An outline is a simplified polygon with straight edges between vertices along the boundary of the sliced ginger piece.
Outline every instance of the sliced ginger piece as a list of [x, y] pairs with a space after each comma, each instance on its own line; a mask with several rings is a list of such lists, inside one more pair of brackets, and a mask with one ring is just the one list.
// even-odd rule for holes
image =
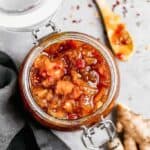
[[116, 129], [117, 133], [119, 133], [123, 132], [123, 126], [117, 119], [116, 125]]
[[150, 150], [150, 143], [143, 143], [139, 145], [140, 149], [141, 150]]
[[135, 140], [127, 133], [124, 133], [124, 146], [125, 150], [138, 150]]
[[131, 36], [129, 32], [128, 32], [126, 27], [124, 23], [122, 23], [121, 18], [121, 17], [112, 11], [111, 10], [106, 3], [105, 0], [95, 0], [96, 3], [99, 8], [100, 8], [101, 12], [104, 22], [107, 34], [108, 39], [111, 47], [113, 51], [117, 58], [123, 61], [128, 60], [133, 53], [134, 51], [133, 41]]

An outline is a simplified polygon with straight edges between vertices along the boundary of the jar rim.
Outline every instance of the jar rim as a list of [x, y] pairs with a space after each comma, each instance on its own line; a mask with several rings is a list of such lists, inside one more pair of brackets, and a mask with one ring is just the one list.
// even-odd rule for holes
[[[116, 99], [117, 95], [116, 93], [117, 93], [119, 89], [119, 73], [118, 68], [116, 64], [116, 62], [111, 52], [106, 47], [95, 38], [86, 34], [77, 32], [64, 32], [60, 33], [48, 35], [47, 37], [41, 39], [38, 45], [33, 48], [25, 60], [24, 66], [22, 72], [22, 79], [23, 91], [30, 106], [35, 112], [39, 117], [51, 123], [51, 122], [55, 122], [56, 124], [69, 125], [76, 125], [81, 124], [92, 117], [93, 117], [104, 112], [111, 103], [113, 100], [115, 96]], [[52, 44], [62, 41], [67, 40], [67, 39], [78, 40], [88, 43], [96, 48], [103, 56], [107, 62], [108, 63], [111, 74], [111, 86], [108, 98], [102, 107], [101, 107], [95, 112], [87, 116], [80, 118], [76, 120], [63, 120], [55, 118], [54, 117], [49, 115], [46, 113], [37, 105], [32, 96], [32, 94], [30, 90], [30, 81], [29, 77], [30, 69], [33, 63], [33, 62], [37, 56], [41, 52], [47, 47]]]

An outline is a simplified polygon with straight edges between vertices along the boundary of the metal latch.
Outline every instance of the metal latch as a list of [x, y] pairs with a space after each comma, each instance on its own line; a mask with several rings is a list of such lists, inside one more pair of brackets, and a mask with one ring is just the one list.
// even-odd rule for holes
[[37, 28], [32, 30], [33, 40], [34, 40], [33, 44], [38, 45], [39, 42], [38, 41], [39, 39], [38, 34], [43, 28], [43, 31], [45, 27], [45, 29], [48, 28], [52, 29], [52, 33], [57, 33], [61, 31], [56, 25], [55, 23], [50, 20], [51, 21], [47, 21], [49, 22], [44, 25], [45, 26], [39, 27]]
[[[85, 147], [90, 150], [98, 150], [104, 147], [108, 142], [113, 140], [115, 138], [116, 134], [116, 129], [114, 123], [110, 120], [104, 120], [102, 117], [102, 121], [99, 123], [89, 128], [88, 128], [84, 126], [82, 127], [83, 129], [83, 133], [81, 137], [81, 139]], [[101, 133], [101, 138], [103, 135], [103, 138], [102, 139], [98, 139], [98, 138]]]

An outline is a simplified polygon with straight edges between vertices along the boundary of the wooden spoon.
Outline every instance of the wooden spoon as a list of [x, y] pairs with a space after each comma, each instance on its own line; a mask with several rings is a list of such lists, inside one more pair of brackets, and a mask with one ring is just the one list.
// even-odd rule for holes
[[104, 22], [107, 34], [108, 39], [111, 47], [113, 51], [117, 58], [123, 61], [128, 60], [133, 53], [134, 51], [133, 41], [130, 34], [129, 33], [126, 28], [125, 23], [124, 25], [121, 21], [121, 17], [113, 12], [108, 6], [105, 2], [105, 0], [95, 0], [96, 3], [98, 7], [101, 11], [101, 12]]

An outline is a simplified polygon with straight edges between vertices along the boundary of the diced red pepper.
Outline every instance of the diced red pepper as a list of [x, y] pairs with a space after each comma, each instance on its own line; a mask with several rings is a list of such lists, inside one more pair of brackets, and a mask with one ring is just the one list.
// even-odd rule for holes
[[85, 68], [85, 64], [86, 65], [84, 60], [82, 59], [78, 59], [76, 62], [76, 67], [80, 69], [81, 69]]
[[73, 120], [78, 119], [78, 115], [74, 113], [72, 114], [70, 114], [68, 115], [68, 119]]
[[124, 54], [120, 53], [119, 53], [115, 55], [117, 56], [116, 57], [121, 60], [124, 60], [124, 56], [125, 58]]

